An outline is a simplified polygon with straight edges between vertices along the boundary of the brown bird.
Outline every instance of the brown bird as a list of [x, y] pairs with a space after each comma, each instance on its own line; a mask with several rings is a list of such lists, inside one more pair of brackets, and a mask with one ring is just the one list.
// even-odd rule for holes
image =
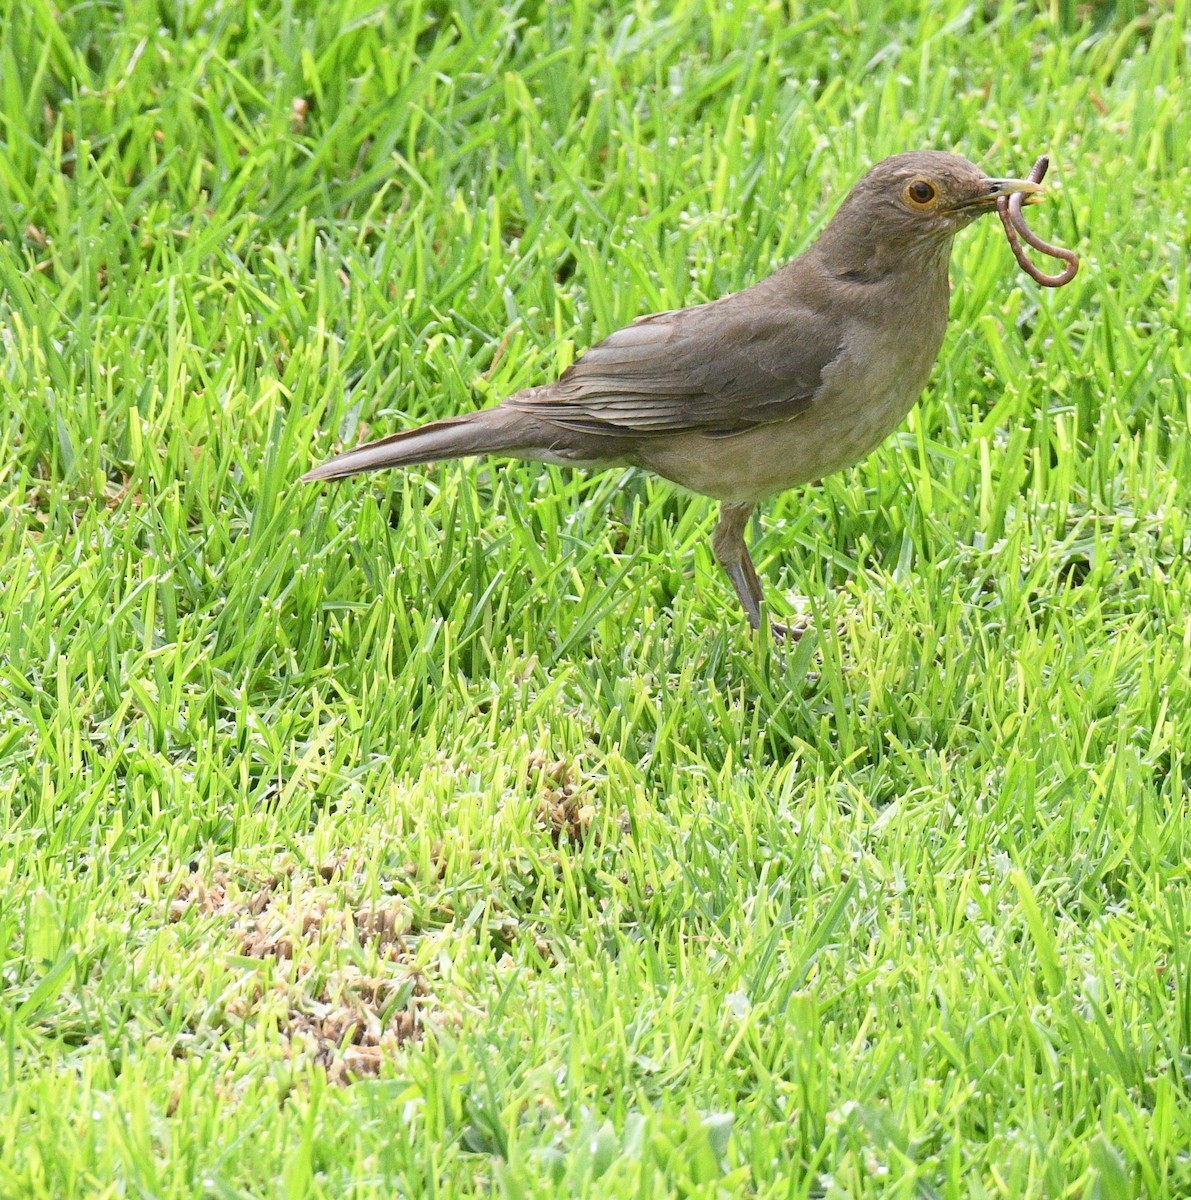
[[931, 150], [894, 155], [877, 164], [855, 185], [817, 241], [802, 256], [748, 289], [708, 303], [642, 317], [591, 348], [554, 383], [519, 391], [493, 407], [400, 432], [341, 454], [303, 476], [306, 481], [328, 480], [386, 468], [485, 454], [587, 467], [636, 466], [722, 502], [712, 547], [755, 630], [761, 625], [763, 592], [742, 534], [758, 501], [850, 466], [868, 454], [900, 423], [923, 390], [943, 340], [949, 312], [949, 258], [955, 234], [979, 215], [994, 212], [998, 198], [1020, 193], [1033, 200], [1043, 189], [1031, 180], [990, 177], [963, 157]]

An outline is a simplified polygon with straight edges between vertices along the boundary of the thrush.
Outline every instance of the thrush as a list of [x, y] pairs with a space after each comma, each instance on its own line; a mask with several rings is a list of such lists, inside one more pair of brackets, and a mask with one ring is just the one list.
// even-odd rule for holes
[[743, 537], [747, 521], [759, 501], [841, 470], [864, 458], [896, 428], [922, 392], [945, 336], [949, 312], [949, 260], [955, 234], [980, 215], [994, 212], [999, 198], [1020, 194], [1033, 201], [1043, 189], [1032, 180], [991, 177], [962, 157], [933, 150], [898, 154], [881, 161], [857, 182], [816, 241], [800, 257], [743, 291], [704, 304], [645, 316], [608, 336], [577, 359], [557, 381], [517, 392], [495, 406], [402, 431], [345, 452], [302, 476], [305, 481], [332, 480], [370, 471], [486, 454], [583, 467], [637, 466], [720, 502], [720, 517], [712, 539], [714, 556], [727, 575], [754, 630], [762, 626], [763, 591]]

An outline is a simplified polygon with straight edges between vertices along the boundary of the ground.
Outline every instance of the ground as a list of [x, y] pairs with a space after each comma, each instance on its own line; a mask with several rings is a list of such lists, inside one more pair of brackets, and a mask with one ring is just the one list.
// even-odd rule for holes
[[[1191, 1193], [1191, 431], [1187, 196], [1191, 193], [1187, 4], [942, 4], [789, 5], [248, 3], [66, 4], [5, 0], [0, 15], [0, 1189], [4, 1197], [1184, 1197]], [[1030, 222], [1084, 257], [1072, 286], [1044, 292], [1017, 268], [995, 219], [965, 231], [953, 257], [952, 326], [926, 396], [899, 432], [856, 469], [777, 499], [756, 521], [757, 561], [779, 615], [805, 612], [814, 630], [788, 653], [750, 635], [710, 554], [711, 504], [637, 476], [478, 461], [313, 488], [297, 477], [342, 445], [478, 406], [557, 373], [587, 344], [636, 316], [742, 288], [800, 251], [865, 167], [887, 153], [926, 146], [960, 151], [996, 174], [1022, 174], [1047, 151], [1051, 197]]]

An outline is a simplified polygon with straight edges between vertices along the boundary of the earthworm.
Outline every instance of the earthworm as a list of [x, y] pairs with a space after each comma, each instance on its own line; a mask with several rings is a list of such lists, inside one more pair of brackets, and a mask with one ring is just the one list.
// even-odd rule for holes
[[[1007, 198], [1003, 197], [997, 200], [997, 211], [1006, 233], [1011, 248], [1020, 266], [1039, 284], [1049, 287], [1060, 287], [1072, 281], [1077, 274], [1079, 262], [1076, 252], [1048, 243], [1036, 235], [1027, 225], [1022, 214], [1024, 194], [1016, 193]], [[1044, 273], [1030, 261], [1019, 240], [1018, 234], [1032, 247], [1067, 264], [1061, 273], [1053, 275]], [[1048, 170], [1049, 160], [1045, 155], [1037, 160], [1028, 177], [1031, 182], [1040, 183]]]

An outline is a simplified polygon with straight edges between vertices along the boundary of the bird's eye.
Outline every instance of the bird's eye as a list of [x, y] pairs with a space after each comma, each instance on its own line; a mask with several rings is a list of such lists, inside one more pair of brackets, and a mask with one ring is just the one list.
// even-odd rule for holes
[[930, 183], [921, 179], [913, 181], [906, 186], [904, 194], [907, 201], [917, 207], [924, 207], [933, 202], [937, 194], [935, 187]]

